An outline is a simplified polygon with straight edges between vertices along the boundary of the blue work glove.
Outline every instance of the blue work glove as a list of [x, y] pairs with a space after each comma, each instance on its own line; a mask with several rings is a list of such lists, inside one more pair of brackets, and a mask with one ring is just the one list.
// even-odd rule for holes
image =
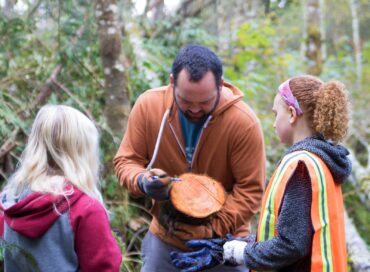
[[230, 234], [226, 234], [224, 239], [216, 239], [190, 240], [185, 244], [190, 248], [200, 248], [199, 250], [191, 252], [186, 252], [182, 253], [178, 252], [171, 252], [172, 263], [183, 272], [188, 272], [201, 271], [208, 268], [211, 268], [220, 264], [236, 266], [242, 263], [236, 262], [233, 256], [226, 255], [226, 259], [224, 259], [224, 243], [232, 241], [239, 241], [247, 243], [254, 243], [256, 238], [255, 235], [250, 235], [243, 237], [236, 237]]
[[202, 271], [216, 266], [224, 262], [223, 255], [223, 245], [226, 241], [223, 239], [203, 239], [201, 240], [190, 240], [185, 244], [190, 248], [198, 248], [198, 251], [188, 252], [178, 252], [174, 251], [170, 253], [171, 259], [173, 264], [183, 272], [189, 272]]
[[171, 178], [164, 171], [160, 169], [153, 169], [148, 172], [144, 174], [141, 174], [138, 178], [138, 185], [142, 192], [148, 196], [156, 200], [169, 200], [169, 194]]

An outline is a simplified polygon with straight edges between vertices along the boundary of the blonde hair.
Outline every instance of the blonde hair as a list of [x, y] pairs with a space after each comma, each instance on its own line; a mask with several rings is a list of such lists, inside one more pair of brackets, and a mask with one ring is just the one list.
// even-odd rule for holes
[[10, 179], [6, 189], [12, 192], [13, 196], [17, 196], [23, 192], [25, 188], [29, 187], [32, 191], [44, 193], [50, 193], [58, 195], [67, 195], [72, 193], [65, 190], [66, 180], [91, 197], [103, 203], [102, 196], [99, 190], [99, 172], [100, 168], [99, 153], [99, 133], [92, 121], [79, 111], [71, 107], [63, 105], [46, 105], [40, 109], [35, 119], [24, 151], [21, 156], [19, 168]]
[[347, 92], [344, 84], [338, 81], [334, 80], [325, 83], [315, 76], [305, 75], [292, 78], [289, 83], [293, 94], [297, 99], [312, 128], [314, 131], [323, 135], [325, 139], [331, 140], [336, 143], [344, 139], [348, 131], [350, 115], [349, 110], [349, 104]]

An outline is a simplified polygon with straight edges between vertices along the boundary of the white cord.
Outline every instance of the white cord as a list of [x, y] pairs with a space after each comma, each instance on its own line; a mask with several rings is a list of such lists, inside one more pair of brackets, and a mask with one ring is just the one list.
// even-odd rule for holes
[[163, 116], [161, 123], [159, 132], [157, 138], [155, 147], [152, 158], [146, 169], [147, 171], [151, 170], [152, 167], [156, 159], [158, 152], [160, 144], [161, 139], [163, 132], [166, 120], [167, 120], [167, 117], [170, 111], [170, 109], [167, 109]]

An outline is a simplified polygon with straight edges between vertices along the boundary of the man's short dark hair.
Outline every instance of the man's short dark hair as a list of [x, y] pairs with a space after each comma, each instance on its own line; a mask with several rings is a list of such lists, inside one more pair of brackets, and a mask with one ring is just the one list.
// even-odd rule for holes
[[172, 74], [174, 79], [174, 83], [176, 86], [178, 76], [181, 71], [185, 68], [189, 75], [189, 80], [195, 82], [200, 81], [207, 72], [210, 71], [212, 72], [215, 78], [217, 88], [219, 89], [222, 77], [223, 71], [222, 64], [220, 60], [214, 52], [207, 48], [203, 46], [197, 45], [189, 45], [180, 50], [175, 59], [172, 66]]

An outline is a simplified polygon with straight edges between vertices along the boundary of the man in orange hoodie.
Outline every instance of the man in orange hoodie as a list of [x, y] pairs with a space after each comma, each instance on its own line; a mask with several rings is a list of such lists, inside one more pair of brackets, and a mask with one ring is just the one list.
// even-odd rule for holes
[[[186, 249], [185, 242], [191, 239], [221, 237], [228, 233], [238, 236], [246, 236], [250, 231], [250, 219], [259, 209], [265, 181], [265, 158], [263, 136], [259, 120], [249, 106], [242, 101], [243, 95], [239, 89], [223, 80], [222, 64], [218, 57], [208, 48], [197, 45], [188, 45], [180, 51], [173, 62], [169, 85], [146, 91], [137, 100], [130, 114], [126, 133], [114, 160], [115, 171], [120, 183], [135, 197], [149, 197], [153, 199], [152, 213], [153, 217], [149, 230], [143, 241], [142, 247], [143, 271], [179, 271], [172, 265], [169, 253], [175, 249]], [[159, 222], [159, 202], [169, 198], [169, 187], [164, 179], [186, 173], [205, 174], [221, 182], [227, 193], [226, 203], [209, 224], [197, 226], [176, 222], [174, 235], [167, 235], [167, 231]], [[211, 271], [245, 271], [245, 268], [238, 267], [217, 266]], [[149, 171], [154, 167], [162, 170], [167, 174], [162, 178], [153, 179]]]

